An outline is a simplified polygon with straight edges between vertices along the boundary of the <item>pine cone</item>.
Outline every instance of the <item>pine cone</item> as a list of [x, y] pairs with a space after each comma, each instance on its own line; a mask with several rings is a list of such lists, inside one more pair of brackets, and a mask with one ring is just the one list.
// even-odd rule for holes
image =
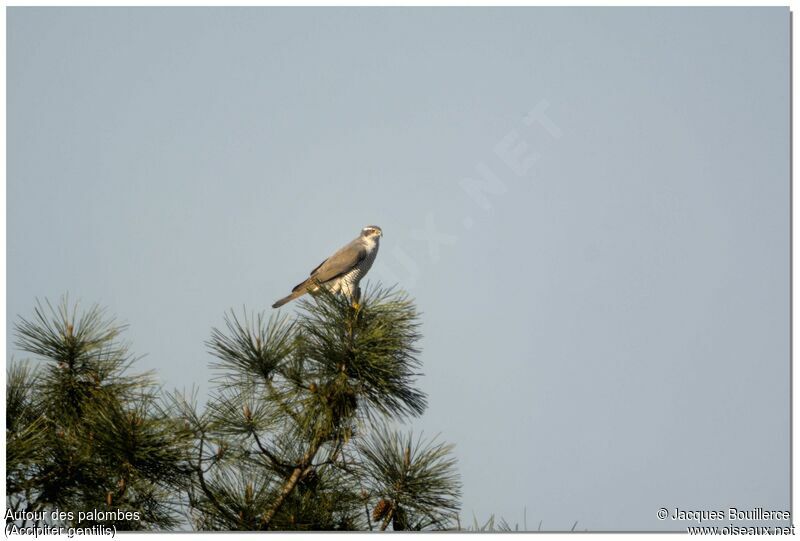
[[373, 520], [377, 521], [382, 520], [392, 511], [393, 505], [391, 501], [384, 499], [380, 499], [372, 513]]

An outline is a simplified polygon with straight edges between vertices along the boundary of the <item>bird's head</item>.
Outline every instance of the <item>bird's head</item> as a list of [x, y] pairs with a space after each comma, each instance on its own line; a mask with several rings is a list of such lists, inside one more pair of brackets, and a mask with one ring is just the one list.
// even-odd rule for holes
[[382, 231], [380, 227], [373, 225], [368, 225], [362, 229], [361, 234], [362, 237], [375, 240], [380, 237], [382, 237]]

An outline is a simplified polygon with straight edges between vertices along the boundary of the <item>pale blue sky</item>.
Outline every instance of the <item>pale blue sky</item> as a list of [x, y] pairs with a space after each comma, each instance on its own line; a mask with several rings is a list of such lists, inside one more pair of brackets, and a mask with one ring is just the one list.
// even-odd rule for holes
[[[681, 529], [686, 525], [656, 520], [657, 509], [789, 508], [789, 12], [787, 8], [559, 9], [70, 9], [8, 8], [7, 196], [8, 316], [30, 315], [35, 297], [99, 302], [128, 323], [134, 350], [147, 355], [138, 367], [155, 369], [166, 387], [208, 387], [210, 357], [203, 344], [231, 306], [263, 310], [366, 224], [379, 224], [386, 234], [370, 281], [397, 282], [415, 298], [423, 315], [423, 387], [431, 405], [413, 427], [455, 443], [464, 487], [463, 520], [495, 514], [535, 529], [578, 529]], [[487, 168], [496, 178], [479, 197], [462, 186]], [[525, 159], [517, 170], [500, 149], [520, 146]], [[537, 106], [544, 116], [524, 118]]]

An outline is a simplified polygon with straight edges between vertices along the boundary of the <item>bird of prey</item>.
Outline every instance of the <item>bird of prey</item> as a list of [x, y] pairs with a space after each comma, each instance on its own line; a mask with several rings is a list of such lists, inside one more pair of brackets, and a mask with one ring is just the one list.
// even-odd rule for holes
[[275, 302], [271, 308], [277, 308], [307, 293], [315, 293], [322, 286], [334, 293], [342, 293], [348, 296], [356, 307], [360, 299], [359, 281], [364, 277], [371, 267], [376, 257], [382, 232], [381, 227], [370, 225], [363, 228], [359, 236], [337, 251], [311, 271], [309, 278], [294, 287], [291, 294]]

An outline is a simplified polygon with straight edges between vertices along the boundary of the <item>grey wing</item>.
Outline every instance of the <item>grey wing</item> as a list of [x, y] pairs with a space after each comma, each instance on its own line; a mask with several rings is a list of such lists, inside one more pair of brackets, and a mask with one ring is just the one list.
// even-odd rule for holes
[[309, 280], [313, 279], [321, 283], [325, 283], [346, 273], [356, 267], [366, 256], [366, 249], [356, 240], [343, 247], [311, 271], [309, 279], [296, 286], [295, 290], [306, 284]]

